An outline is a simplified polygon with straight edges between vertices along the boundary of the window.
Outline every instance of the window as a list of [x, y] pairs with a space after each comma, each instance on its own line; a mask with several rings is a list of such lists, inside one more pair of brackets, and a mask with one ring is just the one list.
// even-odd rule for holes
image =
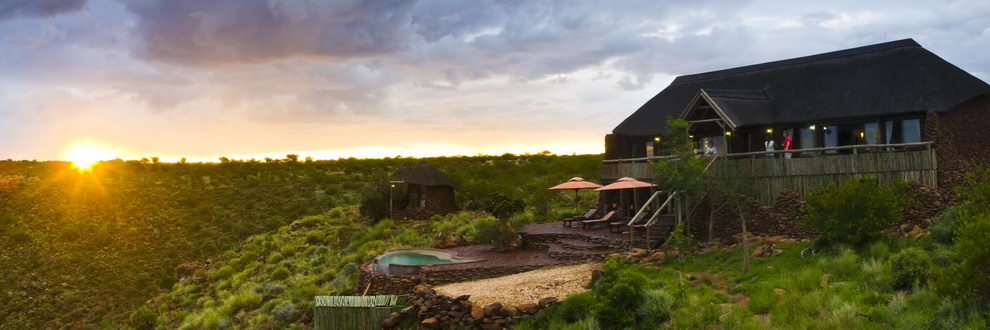
[[865, 123], [863, 131], [864, 133], [863, 139], [865, 144], [880, 144], [879, 123], [875, 122], [870, 123]]
[[815, 147], [814, 138], [814, 130], [808, 127], [800, 128], [799, 144], [800, 142], [800, 149], [807, 149]]
[[919, 119], [910, 119], [901, 121], [902, 134], [901, 132], [902, 143], [914, 143], [921, 142], [921, 127]]
[[838, 146], [838, 139], [839, 135], [837, 126], [831, 125], [833, 126], [823, 126], [823, 139], [824, 147], [834, 147]]
[[655, 156], [654, 149], [654, 143], [652, 142], [647, 142], [646, 145], [646, 149], [645, 147], [647, 157], [651, 156]]

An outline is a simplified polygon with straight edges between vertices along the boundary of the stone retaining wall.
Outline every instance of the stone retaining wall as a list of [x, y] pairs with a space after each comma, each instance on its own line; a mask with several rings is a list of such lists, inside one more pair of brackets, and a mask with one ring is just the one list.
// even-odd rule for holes
[[[785, 192], [779, 196], [773, 206], [769, 206], [753, 201], [746, 216], [747, 230], [754, 235], [767, 237], [780, 236], [797, 239], [814, 238], [818, 235], [803, 228], [802, 223], [805, 215], [801, 210], [805, 204], [798, 192]], [[936, 190], [926, 186], [916, 184], [908, 186], [909, 193], [916, 200], [908, 206], [902, 218], [896, 225], [919, 226], [926, 229], [932, 223], [932, 219], [948, 204], [945, 198]], [[730, 214], [729, 210], [723, 209], [714, 216], [713, 237], [727, 243], [736, 241], [735, 236], [741, 233], [741, 222], [735, 214]], [[705, 204], [698, 207], [696, 213], [692, 215], [691, 229], [697, 238], [704, 240], [708, 238], [709, 205]]]
[[404, 295], [409, 294], [416, 285], [422, 282], [421, 277], [412, 275], [392, 275], [375, 272], [370, 269], [370, 262], [360, 266], [360, 274], [358, 283], [355, 288], [354, 295], [365, 295], [365, 289], [367, 295]]

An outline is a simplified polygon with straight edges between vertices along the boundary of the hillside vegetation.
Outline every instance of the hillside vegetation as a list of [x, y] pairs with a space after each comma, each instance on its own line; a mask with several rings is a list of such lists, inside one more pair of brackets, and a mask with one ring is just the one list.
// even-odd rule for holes
[[[111, 327], [126, 323], [130, 313], [157, 294], [170, 291], [177, 282], [175, 271], [178, 264], [218, 259], [252, 235], [271, 232], [309, 215], [321, 215], [338, 206], [356, 208], [358, 204], [383, 198], [388, 175], [400, 166], [417, 160], [400, 158], [303, 162], [293, 158], [263, 162], [226, 160], [222, 163], [163, 163], [111, 161], [98, 164], [92, 172], [79, 173], [64, 162], [0, 161], [0, 281], [6, 284], [0, 294], [0, 328]], [[577, 175], [595, 178], [601, 155], [557, 156], [543, 154], [436, 158], [426, 159], [460, 183], [457, 200], [469, 208], [494, 190], [517, 197], [530, 205], [524, 216], [539, 219], [554, 217], [570, 209], [572, 195], [549, 192], [544, 188]], [[345, 221], [360, 223], [363, 217], [349, 213]]]

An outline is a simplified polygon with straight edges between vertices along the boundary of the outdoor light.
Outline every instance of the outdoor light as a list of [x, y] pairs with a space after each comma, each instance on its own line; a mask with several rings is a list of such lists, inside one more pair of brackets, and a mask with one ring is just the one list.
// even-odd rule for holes
[[861, 131], [860, 130], [859, 135], [860, 139], [864, 139], [865, 137], [865, 132]]
[[766, 131], [767, 134], [771, 134], [773, 133], [773, 129], [771, 128], [767, 128]]
[[659, 143], [661, 140], [661, 138], [659, 137], [655, 137], [654, 140], [655, 142]]
[[810, 130], [815, 130], [816, 128], [816, 126], [814, 125], [812, 125], [810, 126], [809, 127]]
[[732, 135], [731, 132], [732, 131], [726, 131], [725, 134], [725, 136], [730, 136]]
[[395, 184], [391, 184], [391, 187], [394, 188], [395, 186]]
[[691, 139], [694, 139], [694, 135], [689, 135], [690, 140]]

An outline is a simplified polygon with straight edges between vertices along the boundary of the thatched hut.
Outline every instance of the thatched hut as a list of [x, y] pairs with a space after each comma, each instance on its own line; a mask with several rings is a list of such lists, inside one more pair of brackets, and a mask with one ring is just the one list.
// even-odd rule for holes
[[436, 214], [446, 214], [459, 210], [455, 197], [455, 190], [458, 186], [455, 182], [441, 172], [424, 161], [422, 161], [414, 165], [403, 166], [397, 170], [394, 176], [396, 180], [392, 182], [390, 211], [392, 219], [427, 219]]

